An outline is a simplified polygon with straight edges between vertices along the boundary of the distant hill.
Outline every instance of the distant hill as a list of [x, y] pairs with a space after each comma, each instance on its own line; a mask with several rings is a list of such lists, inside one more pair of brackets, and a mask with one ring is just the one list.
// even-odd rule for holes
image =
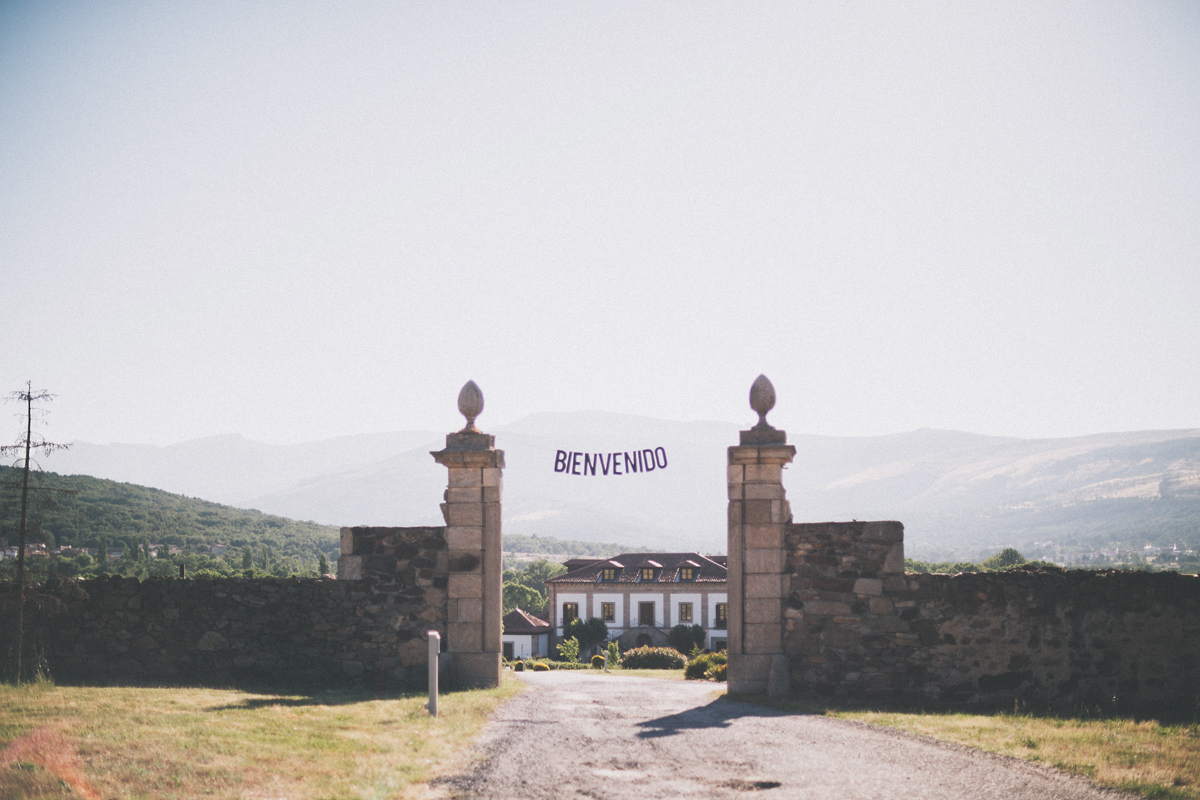
[[[53, 506], [34, 502], [29, 526], [36, 532], [29, 541], [47, 541], [53, 546], [98, 547], [102, 539], [109, 548], [124, 549], [145, 543], [172, 545], [193, 553], [208, 552], [215, 543], [229, 546], [228, 560], [237, 565], [246, 547], [252, 549], [257, 566], [259, 553], [267, 546], [275, 559], [291, 558], [300, 569], [313, 570], [322, 553], [332, 563], [337, 560], [339, 545], [338, 527], [302, 522], [254, 510], [240, 509], [137, 485], [83, 476], [65, 476], [47, 472], [34, 475], [37, 486], [51, 490], [57, 499]], [[602, 543], [510, 534], [504, 537], [504, 551], [542, 555], [555, 562], [571, 557], [602, 557], [645, 549], [616, 543]], [[0, 492], [0, 537], [15, 545], [18, 506], [13, 492]], [[19, 481], [19, 471], [0, 466], [0, 487]]]
[[[927, 560], [976, 560], [1011, 545], [1033, 558], [1097, 547], [1181, 546], [1200, 550], [1200, 430], [1146, 431], [1056, 439], [1030, 440], [926, 429], [881, 437], [822, 437], [789, 432], [798, 455], [783, 476], [796, 521], [897, 519], [905, 523], [908, 555]], [[647, 548], [725, 552], [725, 449], [738, 441], [738, 425], [724, 422], [678, 422], [602, 412], [540, 413], [492, 430], [507, 460], [503, 500], [505, 534], [595, 542], [625, 542]], [[228, 504], [331, 525], [437, 525], [446, 472], [428, 454], [442, 447], [445, 435], [411, 431], [287, 446], [262, 445], [236, 437], [219, 437], [166, 447], [80, 444], [48, 460], [49, 467], [154, 485]], [[622, 452], [663, 446], [669, 467], [635, 475], [578, 477], [554, 472], [555, 451]]]
[[[68, 490], [74, 494], [54, 493], [57, 508], [34, 502], [30, 522], [38, 532], [31, 541], [42, 541], [45, 534], [50, 545], [95, 548], [103, 537], [110, 548], [126, 548], [143, 542], [178, 546], [194, 553], [218, 543], [230, 546], [232, 556], [239, 556], [246, 546], [258, 551], [269, 546], [275, 558], [294, 558], [299, 565], [314, 567], [323, 552], [330, 561], [336, 559], [339, 546], [339, 529], [311, 522], [301, 522], [253, 510], [240, 509], [141, 486], [85, 476], [65, 476], [47, 472], [36, 475], [34, 480], [47, 489]], [[0, 493], [0, 535], [15, 545], [18, 509], [13, 492]], [[14, 482], [20, 472], [9, 467], [0, 467], [0, 486]]]

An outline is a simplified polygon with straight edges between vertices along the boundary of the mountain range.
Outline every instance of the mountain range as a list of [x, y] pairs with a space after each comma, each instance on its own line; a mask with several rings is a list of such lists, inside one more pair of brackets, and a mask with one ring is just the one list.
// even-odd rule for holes
[[[1148, 431], [1033, 440], [924, 429], [880, 437], [788, 436], [798, 452], [784, 479], [795, 521], [897, 519], [905, 523], [908, 555], [921, 558], [974, 557], [1005, 546], [1024, 547], [1032, 556], [1053, 550], [1154, 545], [1200, 548], [1200, 430]], [[737, 443], [739, 426], [725, 422], [679, 422], [603, 412], [540, 413], [491, 430], [506, 455], [503, 528], [509, 533], [721, 553], [725, 546], [725, 448]], [[205, 438], [167, 446], [77, 443], [46, 460], [46, 469], [139, 484], [243, 508], [330, 525], [437, 525], [446, 475], [428, 453], [444, 447], [444, 434], [430, 431], [402, 431], [288, 445], [267, 445], [234, 435]], [[576, 456], [574, 469], [558, 471], [573, 453], [590, 454], [586, 464], [618, 462], [622, 474], [584, 474], [584, 455]], [[662, 449], [653, 471], [625, 469], [626, 455]]]

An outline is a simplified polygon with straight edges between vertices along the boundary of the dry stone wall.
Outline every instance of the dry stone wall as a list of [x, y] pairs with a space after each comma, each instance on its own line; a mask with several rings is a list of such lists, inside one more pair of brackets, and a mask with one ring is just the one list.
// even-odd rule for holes
[[28, 626], [54, 677], [61, 680], [103, 682], [134, 679], [218, 683], [250, 679], [320, 681], [332, 685], [367, 685], [378, 688], [423, 686], [427, 675], [427, 630], [446, 631], [447, 550], [444, 527], [343, 529], [342, 580], [302, 579], [134, 579], [114, 577], [87, 581], [58, 581], [43, 588], [49, 602], [39, 603]]
[[788, 575], [783, 622], [792, 691], [829, 696], [857, 697], [906, 695], [967, 702], [1025, 697], [1033, 700], [1088, 703], [1195, 703], [1200, 696], [1200, 578], [1169, 573], [1069, 571], [1050, 569], [955, 575], [903, 574], [903, 526], [896, 522], [789, 524], [785, 539]]

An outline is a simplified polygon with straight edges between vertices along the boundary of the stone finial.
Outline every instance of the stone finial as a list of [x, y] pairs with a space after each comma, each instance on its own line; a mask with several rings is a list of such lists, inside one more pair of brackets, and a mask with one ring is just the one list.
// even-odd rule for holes
[[468, 380], [461, 390], [457, 401], [458, 409], [467, 419], [467, 424], [459, 433], [482, 433], [475, 425], [475, 418], [482, 413], [484, 406], [484, 400], [481, 390], [473, 380]]
[[774, 407], [776, 400], [775, 390], [771, 382], [764, 374], [760, 374], [755, 380], [751, 387], [749, 396], [751, 408], [759, 415], [759, 421], [754, 428], [761, 429], [768, 429], [772, 428], [766, 420], [766, 414]]
[[745, 445], [761, 446], [786, 444], [786, 432], [775, 428], [767, 422], [766, 415], [775, 405], [776, 397], [773, 385], [766, 376], [760, 374], [755, 380], [751, 388], [749, 397], [751, 408], [759, 415], [759, 422], [749, 430], [740, 432], [740, 444]]

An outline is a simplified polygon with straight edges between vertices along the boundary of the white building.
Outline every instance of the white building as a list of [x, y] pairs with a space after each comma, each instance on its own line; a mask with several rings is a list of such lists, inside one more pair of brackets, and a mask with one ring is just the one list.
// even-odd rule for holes
[[573, 618], [600, 618], [608, 625], [610, 639], [619, 639], [623, 649], [645, 645], [666, 646], [668, 631], [677, 624], [698, 625], [705, 630], [705, 646], [715, 651], [727, 648], [727, 569], [725, 556], [703, 556], [696, 553], [627, 553], [608, 559], [573, 559], [566, 562], [569, 572], [548, 580], [550, 623], [556, 643], [562, 639], [564, 626]]
[[549, 655], [549, 639], [550, 627], [548, 622], [525, 612], [521, 608], [517, 608], [502, 618], [502, 655], [507, 660], [519, 659]]

